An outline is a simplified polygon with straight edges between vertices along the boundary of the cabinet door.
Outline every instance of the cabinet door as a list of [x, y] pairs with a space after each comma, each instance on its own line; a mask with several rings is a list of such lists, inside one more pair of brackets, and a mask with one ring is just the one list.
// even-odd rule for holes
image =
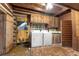
[[61, 44], [62, 43], [61, 40], [61, 34], [54, 34], [54, 44]]
[[34, 20], [34, 16], [35, 15], [31, 14], [31, 22], [35, 21]]
[[55, 21], [53, 16], [51, 16], [52, 23], [52, 27], [55, 27], [54, 23]]
[[44, 15], [41, 14], [41, 21], [40, 19], [41, 23], [45, 23], [43, 22], [44, 20]]
[[35, 23], [37, 18], [37, 15], [35, 14], [31, 14], [31, 22]]
[[49, 21], [50, 17], [48, 15], [47, 18], [46, 23], [49, 24]]
[[39, 20], [38, 19], [38, 14], [34, 14], [34, 21], [36, 24]]
[[54, 26], [57, 27], [59, 26], [59, 19], [56, 17], [54, 17]]
[[43, 44], [46, 45], [52, 45], [52, 33], [44, 33], [44, 39], [42, 40], [44, 40]]
[[47, 20], [47, 16], [45, 14], [44, 18], [44, 22], [45, 24]]
[[50, 27], [54, 27], [54, 17], [53, 16], [49, 16], [49, 22], [48, 20], [49, 24], [48, 22], [49, 26]]
[[31, 43], [31, 47], [37, 47], [42, 46], [42, 33], [32, 33], [32, 37], [31, 40], [32, 38]]
[[46, 20], [46, 16], [44, 14], [43, 18], [43, 22], [44, 24]]
[[38, 19], [37, 17], [38, 21], [36, 22], [41, 23], [42, 23], [42, 17], [41, 19], [42, 15], [40, 14], [38, 14]]
[[35, 16], [35, 22], [38, 23], [40, 22], [40, 15], [39, 14], [35, 14], [34, 18]]
[[46, 24], [50, 23], [49, 22], [49, 18], [50, 20], [49, 16], [46, 16]]
[[5, 44], [4, 37], [5, 39], [4, 34], [5, 36], [4, 29], [4, 15], [2, 14], [0, 14], [0, 55], [4, 53], [4, 49], [5, 45], [4, 47]]

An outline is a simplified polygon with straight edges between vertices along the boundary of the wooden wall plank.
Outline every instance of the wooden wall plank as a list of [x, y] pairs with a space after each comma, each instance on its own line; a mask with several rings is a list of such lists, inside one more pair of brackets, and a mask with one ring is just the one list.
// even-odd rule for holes
[[14, 30], [13, 27], [14, 29], [13, 24], [14, 26], [13, 22], [14, 24], [13, 17], [7, 14], [6, 15], [6, 52], [8, 52], [13, 46], [13, 31]]
[[71, 14], [72, 18], [72, 35], [73, 33], [72, 38], [72, 45], [73, 49], [78, 50], [79, 50], [79, 11], [73, 10], [71, 12], [72, 16]]

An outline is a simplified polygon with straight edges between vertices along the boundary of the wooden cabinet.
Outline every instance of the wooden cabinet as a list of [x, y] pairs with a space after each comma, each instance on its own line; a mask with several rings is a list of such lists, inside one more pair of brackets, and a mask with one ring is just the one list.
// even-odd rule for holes
[[35, 22], [35, 14], [31, 14], [31, 22]]
[[59, 21], [58, 17], [50, 16], [50, 15], [38, 14], [31, 14], [31, 23], [43, 23], [48, 24], [48, 27], [51, 28], [58, 28], [59, 26]]
[[47, 23], [48, 25], [50, 18], [49, 20], [49, 16], [47, 14], [46, 16], [45, 23]]
[[37, 22], [39, 23], [43, 23], [42, 19], [43, 21], [42, 16], [41, 14], [38, 14]]
[[43, 23], [48, 24], [49, 22], [49, 16], [48, 15], [38, 14], [31, 14], [31, 22], [34, 23]]
[[49, 27], [54, 27], [54, 17], [53, 16], [49, 16]]
[[40, 15], [36, 14], [31, 14], [31, 22], [34, 23], [40, 23]]
[[44, 15], [41, 14], [41, 22], [44, 23], [45, 23]]
[[59, 26], [59, 21], [58, 17], [56, 17], [50, 16], [49, 19], [49, 27], [52, 28], [58, 28]]
[[54, 27], [58, 28], [59, 26], [59, 21], [58, 17], [54, 17]]
[[46, 20], [46, 16], [43, 16], [43, 21], [45, 24]]

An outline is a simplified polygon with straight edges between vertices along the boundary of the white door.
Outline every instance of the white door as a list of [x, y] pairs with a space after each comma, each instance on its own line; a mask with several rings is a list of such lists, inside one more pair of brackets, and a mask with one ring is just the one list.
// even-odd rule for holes
[[44, 45], [52, 45], [52, 33], [44, 33]]
[[31, 47], [37, 47], [42, 46], [42, 33], [32, 33], [31, 43]]

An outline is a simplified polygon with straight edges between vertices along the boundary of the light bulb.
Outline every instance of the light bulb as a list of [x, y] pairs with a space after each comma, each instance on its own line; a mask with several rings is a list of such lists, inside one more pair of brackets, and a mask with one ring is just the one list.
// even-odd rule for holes
[[46, 9], [48, 10], [53, 8], [53, 4], [51, 3], [47, 3]]

